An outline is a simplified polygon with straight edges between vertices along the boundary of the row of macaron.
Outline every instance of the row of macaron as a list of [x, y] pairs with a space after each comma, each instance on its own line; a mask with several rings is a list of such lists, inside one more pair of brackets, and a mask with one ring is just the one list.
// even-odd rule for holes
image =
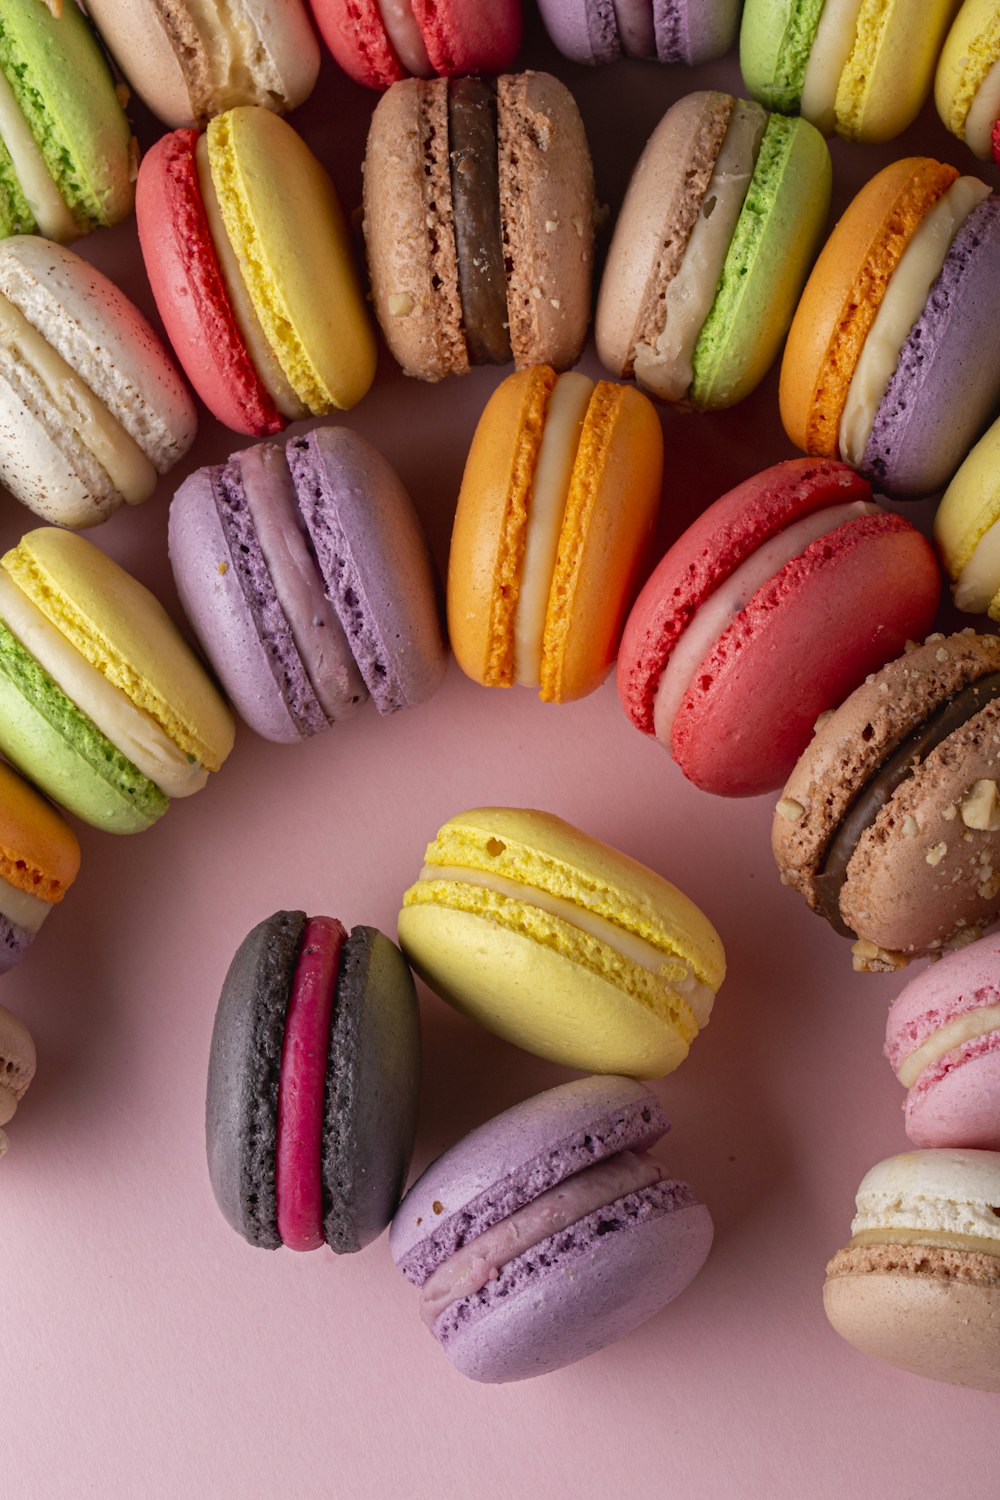
[[[983, 183], [927, 158], [904, 159], [878, 173], [851, 204], [809, 273], [828, 208], [830, 172], [827, 148], [813, 128], [711, 91], [688, 96], [668, 111], [639, 161], [613, 237], [596, 308], [597, 351], [612, 374], [636, 381], [656, 398], [711, 408], [740, 400], [763, 378], [792, 322], [782, 366], [781, 407], [788, 436], [807, 453], [847, 460], [893, 496], [918, 496], [943, 489], [1000, 402], [1000, 351], [990, 333], [1000, 309], [1000, 201]], [[594, 214], [593, 179], [581, 120], [568, 90], [546, 74], [502, 76], [494, 87], [473, 79], [395, 84], [377, 106], [369, 137], [365, 221], [373, 303], [389, 346], [407, 373], [434, 380], [484, 359], [568, 369], [580, 356], [590, 317]], [[244, 434], [272, 434], [298, 418], [354, 405], [372, 383], [377, 353], [343, 221], [326, 172], [291, 127], [270, 112], [248, 106], [219, 115], [204, 134], [180, 130], [160, 140], [139, 173], [139, 231], [154, 296], [176, 352], [202, 399], [224, 424]], [[96, 524], [122, 502], [141, 503], [194, 439], [195, 407], [155, 334], [119, 291], [72, 252], [33, 235], [0, 245], [0, 479], [46, 520], [75, 527]]]
[[[821, 129], [864, 141], [890, 140], [912, 121], [934, 82], [935, 103], [945, 125], [985, 160], [1000, 107], [1000, 37], [991, 0], [966, 0], [956, 16], [952, 0], [891, 0], [874, 8], [854, 0], [747, 0], [740, 30], [740, 61], [749, 92], [768, 108], [805, 117]], [[158, 0], [89, 0], [85, 8], [122, 75], [159, 119], [173, 129], [200, 125], [235, 105], [260, 105], [282, 113], [305, 101], [317, 81], [321, 57], [305, 0], [240, 0], [222, 9], [182, 0], [166, 13]], [[79, 9], [60, 0], [8, 0], [0, 62], [12, 108], [26, 121], [8, 149], [28, 207], [34, 207], [38, 157], [71, 199], [77, 189], [59, 156], [66, 143], [94, 180], [104, 182], [112, 221], [128, 194], [127, 129], [113, 81]], [[345, 0], [311, 0], [312, 15], [333, 56], [355, 82], [381, 90], [404, 78], [502, 73], [514, 62], [523, 36], [520, 0], [456, 0], [350, 4]], [[733, 46], [740, 23], [740, 0], [539, 0], [549, 37], [567, 58], [585, 64], [608, 63], [622, 56], [696, 65], [719, 58]], [[85, 210], [78, 218], [78, 231], [108, 220]]]

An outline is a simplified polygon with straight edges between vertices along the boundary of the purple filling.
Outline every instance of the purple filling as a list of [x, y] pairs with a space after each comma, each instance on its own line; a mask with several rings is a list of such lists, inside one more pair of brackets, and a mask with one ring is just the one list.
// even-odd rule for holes
[[15, 924], [0, 914], [0, 974], [4, 974], [11, 970], [18, 963], [33, 940], [34, 934]]
[[861, 466], [865, 475], [893, 495], [918, 498], [945, 487], [995, 409], [1000, 389], [1000, 199], [995, 194], [979, 203], [958, 231], [920, 317], [912, 327], [877, 413]]
[[317, 699], [296, 646], [290, 625], [279, 601], [259, 543], [247, 503], [238, 465], [230, 463], [212, 473], [212, 487], [219, 518], [228, 543], [233, 566], [277, 685], [300, 734], [305, 737], [326, 729], [328, 721]]

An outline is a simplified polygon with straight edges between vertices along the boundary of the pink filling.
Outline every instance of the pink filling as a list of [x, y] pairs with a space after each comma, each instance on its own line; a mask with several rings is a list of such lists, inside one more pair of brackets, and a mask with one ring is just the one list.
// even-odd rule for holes
[[294, 1250], [313, 1250], [323, 1244], [321, 1162], [326, 1067], [333, 1008], [333, 998], [346, 931], [337, 920], [321, 916], [307, 920], [286, 1015], [279, 1084], [276, 1156], [276, 1193], [278, 1232], [284, 1244]]
[[498, 1276], [502, 1267], [560, 1230], [620, 1198], [661, 1181], [664, 1174], [660, 1164], [647, 1154], [626, 1151], [567, 1178], [465, 1245], [435, 1270], [421, 1288], [421, 1316], [429, 1328], [454, 1301], [473, 1295]]

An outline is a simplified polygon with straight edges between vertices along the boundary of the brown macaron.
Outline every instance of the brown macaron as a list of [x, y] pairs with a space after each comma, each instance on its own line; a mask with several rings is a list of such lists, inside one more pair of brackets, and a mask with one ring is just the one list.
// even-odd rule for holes
[[786, 785], [773, 822], [772, 847], [783, 881], [795, 888], [842, 933], [855, 936], [854, 967], [877, 971], [900, 967], [912, 957], [974, 939], [1000, 912], [1000, 639], [966, 631], [948, 638], [937, 634], [871, 676], [821, 723]]
[[495, 79], [409, 79], [393, 85], [376, 106], [369, 133], [364, 169], [364, 229], [375, 312], [389, 348], [406, 373], [428, 381], [466, 372], [472, 364], [515, 362], [520, 368], [544, 362], [561, 371], [577, 362], [589, 322], [595, 212], [593, 173], [583, 124], [573, 98], [563, 84], [546, 73], [525, 72]]

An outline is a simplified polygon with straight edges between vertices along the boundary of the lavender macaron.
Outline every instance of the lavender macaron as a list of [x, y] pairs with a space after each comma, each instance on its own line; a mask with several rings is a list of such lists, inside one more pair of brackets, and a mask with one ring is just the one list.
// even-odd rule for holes
[[278, 742], [296, 742], [350, 715], [369, 695], [382, 715], [419, 704], [431, 696], [443, 677], [446, 662], [432, 568], [424, 535], [408, 494], [391, 466], [367, 439], [343, 427], [327, 426], [282, 444], [262, 443], [233, 455], [226, 464], [199, 469], [180, 486], [170, 508], [168, 545], [179, 597], [199, 640], [239, 714], [260, 736]]
[[603, 1076], [573, 1081], [522, 1102], [471, 1133], [428, 1168], [403, 1199], [390, 1229], [390, 1251], [398, 1267], [421, 1291], [421, 1314], [454, 1366], [469, 1378], [494, 1384], [548, 1373], [601, 1349], [654, 1315], [686, 1288], [701, 1267], [712, 1244], [712, 1218], [686, 1183], [675, 1180], [647, 1150], [670, 1128], [655, 1094], [632, 1079]]
[[696, 66], [721, 56], [735, 44], [741, 0], [539, 0], [539, 8], [551, 40], [567, 58], [582, 64], [602, 64], [616, 61], [623, 56]]

